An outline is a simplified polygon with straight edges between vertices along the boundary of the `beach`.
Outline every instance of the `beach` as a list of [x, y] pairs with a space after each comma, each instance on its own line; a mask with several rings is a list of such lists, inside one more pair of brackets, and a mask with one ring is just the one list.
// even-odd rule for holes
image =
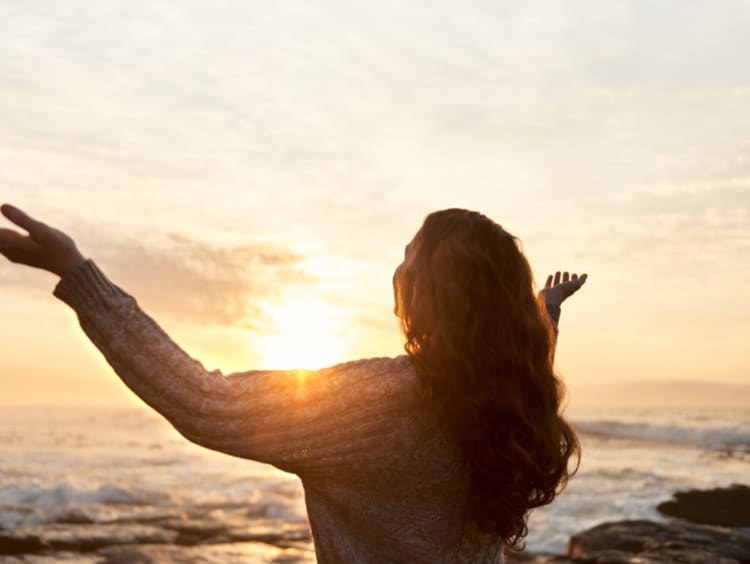
[[[120, 408], [3, 408], [0, 418], [0, 535], [0, 559], [4, 562], [125, 562], [146, 554], [153, 561], [212, 562], [314, 562], [314, 552], [306, 521], [303, 492], [299, 480], [272, 467], [208, 451], [187, 442], [162, 419], [144, 407]], [[588, 409], [570, 413], [584, 445], [580, 470], [554, 504], [531, 513], [526, 551], [535, 554], [562, 554], [571, 535], [605, 522], [639, 519], [669, 522], [655, 507], [677, 491], [694, 488], [724, 487], [746, 481], [750, 467], [750, 411], [745, 409]]]

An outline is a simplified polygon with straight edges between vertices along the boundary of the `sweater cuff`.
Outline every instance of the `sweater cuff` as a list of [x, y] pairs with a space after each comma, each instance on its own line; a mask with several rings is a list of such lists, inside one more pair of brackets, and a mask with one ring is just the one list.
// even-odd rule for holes
[[102, 311], [107, 309], [112, 298], [126, 296], [124, 292], [110, 281], [106, 277], [90, 258], [64, 275], [54, 288], [53, 295], [70, 306], [79, 313], [82, 309], [90, 309]]

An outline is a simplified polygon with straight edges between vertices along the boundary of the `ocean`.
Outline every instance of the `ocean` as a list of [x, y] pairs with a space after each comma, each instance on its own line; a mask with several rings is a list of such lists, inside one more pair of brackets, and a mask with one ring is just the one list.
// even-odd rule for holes
[[[146, 407], [125, 408], [2, 408], [0, 421], [0, 532], [46, 529], [59, 536], [61, 527], [81, 527], [81, 533], [70, 544], [91, 542], [86, 536], [95, 524], [108, 525], [108, 530], [188, 515], [233, 524], [235, 544], [223, 543], [224, 551], [217, 556], [216, 546], [197, 546], [181, 561], [313, 562], [312, 544], [305, 536], [306, 518], [302, 488], [297, 478], [269, 466], [209, 451], [186, 442], [169, 424]], [[552, 505], [534, 511], [529, 519], [528, 551], [562, 553], [569, 535], [602, 522], [630, 518], [664, 519], [654, 507], [677, 490], [747, 483], [750, 476], [750, 409], [581, 409], [570, 414], [582, 439], [583, 455], [578, 473]], [[280, 528], [292, 533], [277, 538], [272, 533]]]

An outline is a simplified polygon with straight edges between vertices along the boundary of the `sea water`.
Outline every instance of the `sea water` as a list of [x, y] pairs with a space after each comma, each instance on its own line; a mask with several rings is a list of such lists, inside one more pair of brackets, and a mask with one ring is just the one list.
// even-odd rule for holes
[[582, 456], [579, 470], [563, 493], [551, 505], [533, 512], [529, 521], [528, 547], [534, 550], [556, 552], [563, 550], [571, 534], [604, 522], [635, 518], [666, 519], [656, 509], [657, 503], [668, 500], [676, 490], [723, 486], [750, 482], [750, 410], [713, 408], [650, 408], [603, 408], [572, 411], [570, 416], [580, 436], [582, 447]]
[[[9, 530], [27, 526], [50, 526], [60, 522], [111, 523], [141, 521], [193, 506], [234, 507], [245, 504], [251, 513], [272, 522], [304, 523], [306, 519], [302, 486], [297, 478], [272, 467], [206, 450], [187, 442], [168, 423], [146, 407], [123, 408], [3, 408], [0, 413], [0, 527]], [[655, 510], [656, 503], [670, 498], [675, 490], [747, 483], [750, 476], [750, 410], [702, 409], [632, 409], [582, 410], [570, 413], [584, 445], [579, 472], [552, 505], [534, 511], [529, 520], [528, 550], [543, 552], [562, 552], [571, 534], [602, 522], [630, 518], [665, 519]]]

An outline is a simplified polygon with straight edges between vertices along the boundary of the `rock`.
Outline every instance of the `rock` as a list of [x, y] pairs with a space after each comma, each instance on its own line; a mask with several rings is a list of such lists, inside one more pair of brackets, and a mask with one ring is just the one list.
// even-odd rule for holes
[[212, 562], [224, 562], [245, 561], [243, 555], [249, 555], [249, 561], [265, 560], [256, 555], [263, 554], [273, 555], [277, 562], [314, 562], [311, 534], [306, 523], [292, 523], [266, 518], [247, 519], [244, 507], [232, 508], [195, 507], [179, 513], [169, 512], [147, 516], [142, 523], [132, 520], [107, 523], [89, 523], [70, 512], [68, 522], [57, 522], [0, 531], [0, 561], [13, 557], [13, 562], [35, 564], [55, 562], [59, 555], [71, 551], [89, 556], [97, 554], [96, 559], [90, 562], [142, 562], [201, 562], [202, 554], [220, 554]]
[[0, 554], [14, 554], [38, 552], [47, 549], [86, 551], [117, 544], [152, 543], [173, 543], [178, 533], [150, 525], [128, 524], [109, 525], [95, 524], [72, 525], [68, 524], [54, 524], [52, 525], [27, 527], [10, 531], [0, 531]]
[[230, 529], [227, 533], [228, 539], [235, 542], [246, 541], [262, 542], [278, 546], [282, 546], [292, 541], [312, 541], [311, 534], [306, 524], [296, 524], [279, 521], [273, 522], [266, 519], [261, 522], [251, 523], [244, 527]]
[[46, 552], [39, 554], [24, 555], [4, 556], [0, 560], [4, 564], [68, 564], [105, 564], [105, 558], [92, 553], [86, 554], [76, 552], [60, 551], [55, 551], [51, 552]]
[[572, 536], [568, 542], [567, 555], [576, 562], [603, 564], [648, 564], [681, 562], [689, 564], [696, 563], [736, 564], [750, 562], [750, 532], [741, 530], [694, 524], [673, 522], [664, 523], [646, 520], [628, 520], [602, 524]]
[[750, 487], [743, 485], [735, 485], [728, 488], [718, 488], [710, 490], [689, 490], [675, 493], [673, 500], [660, 503], [656, 508], [662, 513], [669, 516], [683, 518], [695, 523], [739, 527], [750, 527]]
[[178, 534], [175, 543], [182, 545], [194, 545], [212, 541], [213, 539], [225, 537], [227, 527], [225, 523], [209, 519], [196, 519], [187, 518], [179, 520], [169, 520], [159, 523], [159, 526], [174, 531]]
[[274, 547], [263, 543], [228, 543], [194, 546], [150, 545], [116, 546], [106, 548], [96, 552], [102, 559], [102, 564], [161, 564], [165, 563], [184, 564], [227, 562], [273, 562], [279, 564], [315, 564], [315, 556], [311, 546], [307, 549]]
[[231, 542], [261, 542], [283, 547], [292, 542], [300, 541], [311, 542], [312, 538], [307, 524], [295, 524], [277, 520], [261, 519], [250, 520], [236, 519], [226, 515], [207, 514], [201, 517], [187, 517], [180, 519], [165, 520], [158, 523], [159, 527], [177, 533], [174, 544], [183, 545], [213, 544]]
[[49, 544], [47, 543], [37, 535], [30, 533], [18, 533], [14, 531], [0, 531], [0, 554], [6, 555], [13, 554], [20, 554], [39, 551], [49, 548]]
[[505, 553], [505, 564], [572, 564], [575, 562], [566, 556], [559, 555], [537, 554], [524, 551], [522, 552], [515, 552], [508, 550]]

